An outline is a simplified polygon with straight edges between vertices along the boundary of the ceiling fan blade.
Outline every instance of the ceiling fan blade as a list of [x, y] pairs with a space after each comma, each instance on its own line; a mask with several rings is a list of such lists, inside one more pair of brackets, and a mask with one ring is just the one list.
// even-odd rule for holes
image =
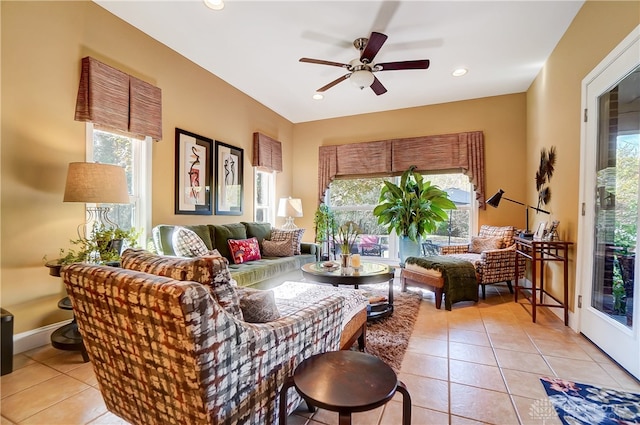
[[[405, 61], [382, 63], [376, 64], [376, 70], [381, 71], [397, 70], [414, 69], [427, 69], [430, 64], [430, 60], [413, 60], [411, 61]], [[379, 67], [382, 69], [377, 69]]]
[[366, 45], [360, 57], [360, 61], [364, 63], [372, 63], [374, 58], [387, 39], [387, 36], [384, 34], [376, 32], [372, 32]]
[[383, 94], [387, 92], [387, 90], [378, 79], [374, 76], [374, 81], [370, 87], [374, 92], [378, 96]]
[[344, 75], [333, 81], [322, 87], [315, 91], [319, 92], [323, 92], [331, 88], [341, 82], [347, 79], [352, 74], [348, 73]]
[[344, 68], [348, 68], [350, 66], [347, 64], [323, 60], [308, 58], [300, 58], [299, 61], [301, 62], [319, 64], [324, 65], [335, 66]]

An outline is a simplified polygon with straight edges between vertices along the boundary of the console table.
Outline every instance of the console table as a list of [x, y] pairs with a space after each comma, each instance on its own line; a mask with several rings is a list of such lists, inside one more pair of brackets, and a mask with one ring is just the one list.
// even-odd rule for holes
[[[514, 298], [517, 303], [520, 290], [531, 304], [532, 308], [532, 321], [536, 323], [536, 309], [541, 306], [564, 309], [564, 324], [568, 327], [568, 251], [573, 242], [554, 240], [538, 240], [515, 237], [516, 253]], [[544, 267], [546, 262], [559, 262], [563, 263], [563, 300], [560, 300], [546, 291], [544, 284]], [[532, 287], [530, 288], [520, 286], [518, 277], [519, 273], [519, 260], [522, 257], [531, 261], [531, 275]], [[557, 304], [545, 303], [545, 295], [554, 300]], [[541, 266], [538, 278], [537, 265]], [[530, 294], [526, 294], [525, 290], [531, 290]]]

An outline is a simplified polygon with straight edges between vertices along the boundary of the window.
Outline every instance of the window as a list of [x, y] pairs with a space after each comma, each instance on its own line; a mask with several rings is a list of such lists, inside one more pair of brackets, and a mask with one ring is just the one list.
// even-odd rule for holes
[[[376, 256], [393, 259], [398, 259], [396, 234], [389, 235], [387, 230], [378, 224], [377, 219], [372, 212], [377, 204], [384, 179], [399, 184], [400, 177], [380, 177], [376, 178], [333, 180], [327, 193], [326, 202], [335, 216], [336, 223], [340, 224], [350, 221], [356, 222], [362, 230], [358, 243], [358, 252], [364, 255], [371, 253]], [[449, 198], [456, 203], [457, 209], [450, 212], [449, 221], [440, 223], [433, 235], [428, 235], [425, 239], [436, 245], [461, 244], [468, 243], [470, 236], [476, 227], [477, 213], [477, 207], [472, 186], [469, 182], [468, 177], [460, 173], [450, 174], [424, 175], [425, 179], [445, 190], [449, 193]]]
[[275, 216], [274, 212], [275, 208], [275, 172], [269, 172], [260, 170], [256, 168], [255, 171], [255, 188], [254, 192], [255, 196], [254, 203], [254, 220], [258, 222], [268, 222], [275, 226]]
[[121, 229], [128, 229], [134, 227], [142, 232], [140, 242], [144, 247], [144, 242], [150, 234], [151, 220], [151, 142], [149, 138], [142, 140], [136, 139], [108, 131], [95, 129], [92, 124], [87, 123], [87, 161], [124, 166], [129, 192], [130, 204], [113, 204], [110, 217]]

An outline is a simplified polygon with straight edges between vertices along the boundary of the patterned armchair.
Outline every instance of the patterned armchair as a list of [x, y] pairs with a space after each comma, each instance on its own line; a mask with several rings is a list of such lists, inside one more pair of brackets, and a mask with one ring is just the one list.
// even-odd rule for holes
[[[133, 424], [272, 424], [278, 422], [279, 392], [285, 379], [303, 359], [320, 352], [338, 349], [344, 299], [340, 297], [326, 297], [292, 315], [265, 324], [252, 324], [243, 321], [225, 259], [218, 257], [183, 259], [138, 255], [140, 251], [128, 250], [123, 255], [122, 268], [81, 264], [64, 266], [62, 274], [87, 351], [108, 409]], [[294, 390], [288, 396], [287, 413], [292, 412], [301, 401]]]
[[[475, 268], [478, 282], [482, 289], [482, 299], [486, 297], [485, 285], [501, 282], [506, 282], [511, 293], [513, 293], [511, 281], [515, 275], [515, 264], [516, 259], [514, 237], [516, 230], [514, 226], [495, 227], [497, 226], [481, 225], [478, 237], [473, 237], [470, 245], [441, 246], [440, 255], [450, 255], [472, 262]], [[519, 278], [524, 276], [524, 260], [519, 267]]]

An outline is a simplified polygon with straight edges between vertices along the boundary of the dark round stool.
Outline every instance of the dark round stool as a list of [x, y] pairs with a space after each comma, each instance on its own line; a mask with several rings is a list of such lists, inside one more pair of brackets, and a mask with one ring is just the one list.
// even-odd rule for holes
[[293, 385], [309, 407], [318, 407], [339, 413], [339, 425], [351, 425], [351, 414], [376, 408], [386, 403], [399, 391], [403, 396], [403, 425], [411, 425], [411, 400], [406, 386], [398, 380], [394, 371], [385, 363], [377, 357], [361, 352], [343, 350], [314, 355], [300, 363], [295, 370], [293, 376], [287, 379], [280, 394], [279, 424], [286, 425], [286, 410], [287, 390]]

